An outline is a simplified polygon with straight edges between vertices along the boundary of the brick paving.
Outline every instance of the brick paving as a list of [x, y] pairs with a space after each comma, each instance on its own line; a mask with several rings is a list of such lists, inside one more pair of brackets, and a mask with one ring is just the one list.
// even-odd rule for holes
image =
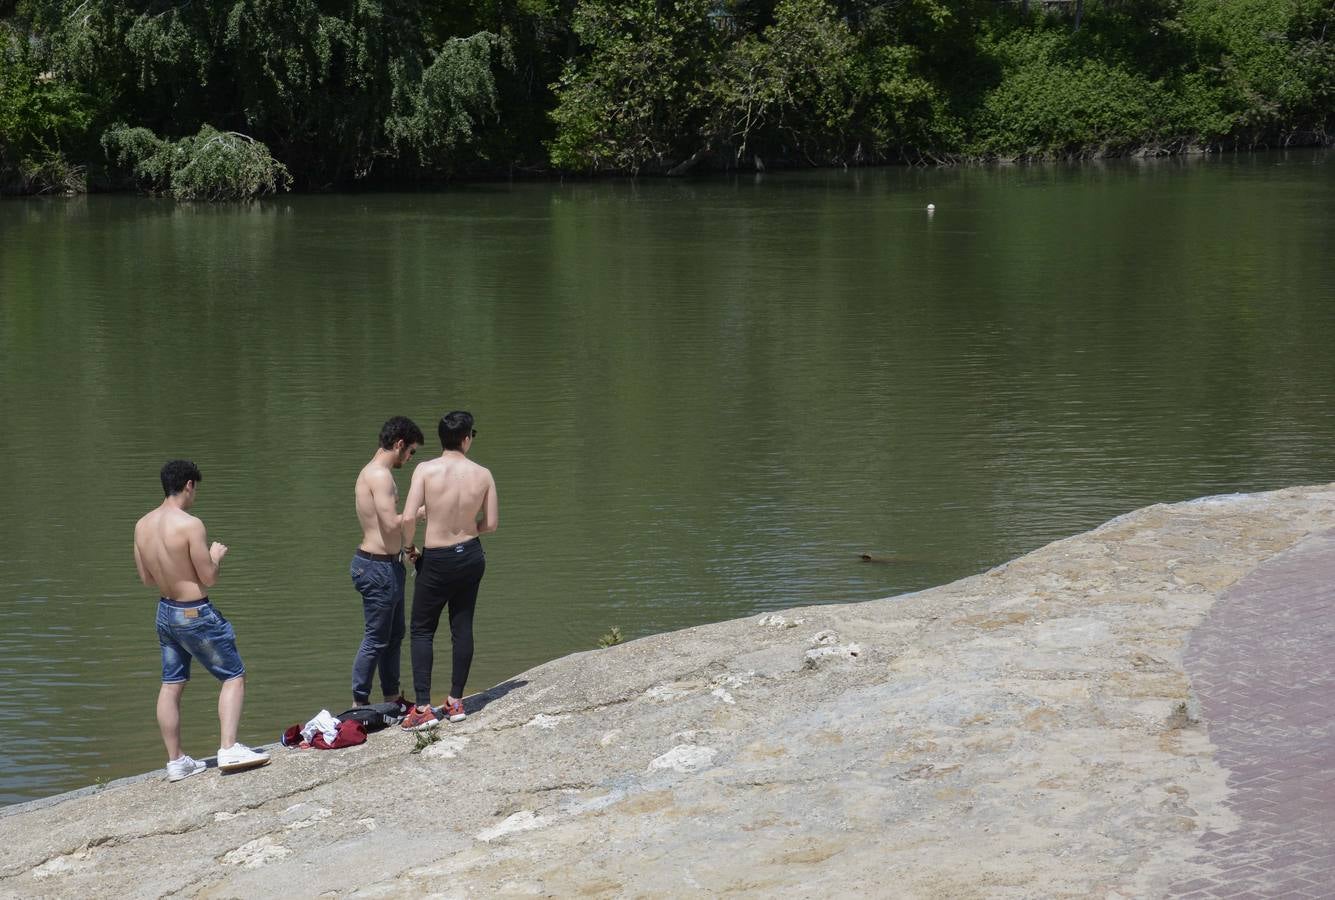
[[1178, 883], [1171, 888], [1174, 896], [1192, 898], [1256, 897], [1335, 898], [1335, 534], [1332, 530], [1263, 565], [1220, 597], [1204, 622], [1192, 635], [1184, 657], [1219, 764], [1229, 770], [1229, 806], [1241, 821], [1230, 833], [1206, 832], [1198, 839], [1198, 861], [1215, 864], [1221, 875]]

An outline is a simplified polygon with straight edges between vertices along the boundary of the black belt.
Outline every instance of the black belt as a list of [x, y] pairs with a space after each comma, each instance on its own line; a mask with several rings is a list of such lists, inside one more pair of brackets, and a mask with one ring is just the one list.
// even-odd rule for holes
[[434, 555], [447, 552], [461, 553], [474, 544], [480, 546], [480, 538], [476, 537], [453, 545], [434, 547], [425, 547], [423, 552]]
[[196, 608], [209, 604], [209, 599], [206, 595], [204, 598], [193, 600], [176, 600], [164, 597], [160, 597], [160, 602], [172, 607], [185, 609]]
[[359, 548], [355, 552], [355, 556], [374, 561], [380, 561], [393, 562], [399, 559], [400, 554], [377, 554], [366, 551]]

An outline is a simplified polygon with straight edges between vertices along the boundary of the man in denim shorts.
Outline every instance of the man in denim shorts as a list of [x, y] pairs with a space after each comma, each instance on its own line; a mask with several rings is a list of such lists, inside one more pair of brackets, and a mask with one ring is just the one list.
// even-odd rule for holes
[[379, 436], [379, 448], [359, 474], [355, 486], [355, 507], [363, 536], [350, 565], [350, 578], [363, 600], [364, 634], [352, 666], [351, 689], [354, 706], [368, 704], [373, 677], [378, 670], [384, 700], [392, 702], [400, 698], [401, 645], [405, 632], [404, 598], [406, 575], [403, 559], [404, 551], [415, 560], [416, 548], [404, 545], [402, 519], [397, 509], [398, 496], [392, 470], [403, 467], [424, 441], [420, 428], [407, 417], [395, 416], [384, 423]]
[[165, 498], [161, 505], [141, 518], [135, 526], [135, 562], [143, 584], [157, 586], [160, 592], [156, 621], [162, 661], [162, 684], [157, 703], [157, 718], [168, 755], [168, 780], [177, 781], [204, 770], [205, 764], [182, 753], [180, 741], [180, 702], [194, 658], [222, 684], [219, 701], [221, 739], [217, 759], [221, 771], [234, 771], [266, 765], [270, 757], [236, 741], [244, 694], [244, 666], [237, 651], [233, 628], [212, 605], [203, 587], [216, 584], [220, 563], [228, 548], [219, 542], [207, 543], [204, 524], [190, 513], [202, 476], [193, 462], [173, 459], [162, 467], [161, 478]]

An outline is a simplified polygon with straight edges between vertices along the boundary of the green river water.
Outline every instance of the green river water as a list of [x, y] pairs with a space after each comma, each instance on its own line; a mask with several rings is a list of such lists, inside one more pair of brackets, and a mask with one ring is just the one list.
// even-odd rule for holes
[[[1139, 163], [1000, 169], [823, 171], [721, 180], [484, 184], [432, 193], [286, 197], [249, 206], [191, 205], [123, 196], [3, 201], [0, 213], [0, 804], [14, 803], [163, 765], [153, 708], [160, 674], [152, 591], [138, 584], [130, 550], [134, 520], [161, 500], [157, 471], [168, 457], [192, 457], [205, 474], [195, 511], [231, 550], [212, 598], [235, 625], [249, 674], [242, 740], [271, 744], [284, 726], [346, 707], [362, 612], [347, 567], [358, 538], [351, 487], [388, 415], [413, 416], [434, 448], [435, 421], [450, 408], [471, 409], [480, 431], [472, 455], [497, 477], [502, 527], [489, 537], [470, 690], [480, 690], [553, 657], [590, 648], [614, 624], [629, 638], [786, 607], [887, 597], [963, 577], [1151, 502], [1335, 480], [1335, 153], [1290, 153]], [[186, 752], [207, 757], [217, 748], [216, 685], [198, 666], [183, 709]], [[449, 641], [442, 630], [435, 663], [438, 700], [448, 687]]]

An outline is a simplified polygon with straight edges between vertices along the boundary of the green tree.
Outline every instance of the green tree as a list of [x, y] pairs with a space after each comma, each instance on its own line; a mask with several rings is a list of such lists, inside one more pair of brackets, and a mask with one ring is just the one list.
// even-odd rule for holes
[[77, 184], [85, 164], [93, 180], [107, 158], [97, 139], [121, 122], [108, 144], [133, 183], [155, 191], [177, 192], [146, 173], [159, 161], [207, 147], [214, 163], [199, 168], [228, 183], [226, 159], [248, 159], [252, 140], [302, 188], [321, 189], [363, 180], [435, 178], [548, 165], [585, 172], [685, 172], [698, 164], [731, 167], [769, 161], [814, 164], [1166, 152], [1197, 147], [1329, 142], [1335, 110], [1335, 4], [1328, 0], [1088, 0], [1077, 28], [1069, 11], [988, 0], [153, 0], [0, 0], [0, 25], [6, 29], [0, 71], [0, 166], [12, 187]]
[[503, 36], [487, 33], [447, 39], [432, 47], [422, 5], [404, 0], [108, 0], [81, 6], [69, 0], [30, 0], [24, 14], [58, 72], [104, 102], [102, 122], [124, 121], [172, 141], [194, 135], [204, 126], [248, 135], [265, 144], [308, 187], [325, 187], [367, 177], [382, 161], [394, 173], [450, 172], [477, 140], [486, 116], [494, 120], [498, 97], [494, 72], [511, 61]]
[[449, 38], [417, 80], [399, 79], [386, 129], [393, 149], [411, 148], [421, 166], [428, 169], [442, 161], [448, 161], [456, 148], [477, 143], [480, 125], [499, 116], [499, 95], [493, 72], [497, 63], [512, 69], [513, 61], [508, 41], [491, 32], [480, 32], [466, 38]]
[[549, 145], [552, 161], [558, 166], [585, 171], [665, 169], [696, 152], [709, 133], [710, 112], [707, 101], [712, 68], [721, 37], [709, 20], [713, 0], [581, 0], [574, 13], [573, 30], [584, 53], [568, 64], [554, 88], [558, 102], [552, 114], [558, 132]]
[[422, 76], [423, 49], [407, 3], [371, 1], [327, 5], [316, 0], [243, 0], [230, 5], [220, 46], [232, 62], [236, 106], [244, 112], [245, 130], [269, 141], [279, 157], [319, 184], [366, 177], [387, 150], [386, 120], [392, 113], [395, 90], [403, 91]]
[[68, 151], [83, 142], [92, 119], [91, 99], [69, 84], [39, 70], [28, 42], [0, 22], [0, 186], [9, 181], [12, 187], [23, 191], [76, 190], [83, 189], [83, 168], [70, 161]]
[[855, 109], [853, 70], [856, 38], [827, 0], [782, 0], [773, 9], [772, 22], [758, 34], [745, 35], [727, 49], [713, 79], [708, 97], [714, 116], [713, 135], [717, 142], [732, 149], [732, 162], [742, 162], [750, 155], [775, 154], [816, 164], [842, 159], [849, 147], [849, 134]]
[[554, 125], [549, 114], [556, 102], [551, 86], [559, 78], [574, 41], [571, 23], [576, 0], [452, 0], [422, 4], [423, 27], [429, 47], [442, 47], [450, 40], [486, 32], [503, 37], [509, 49], [509, 64], [496, 69], [497, 100], [495, 116], [488, 116], [488, 127], [475, 135], [477, 153], [488, 161], [539, 165], [544, 143], [553, 137]]

